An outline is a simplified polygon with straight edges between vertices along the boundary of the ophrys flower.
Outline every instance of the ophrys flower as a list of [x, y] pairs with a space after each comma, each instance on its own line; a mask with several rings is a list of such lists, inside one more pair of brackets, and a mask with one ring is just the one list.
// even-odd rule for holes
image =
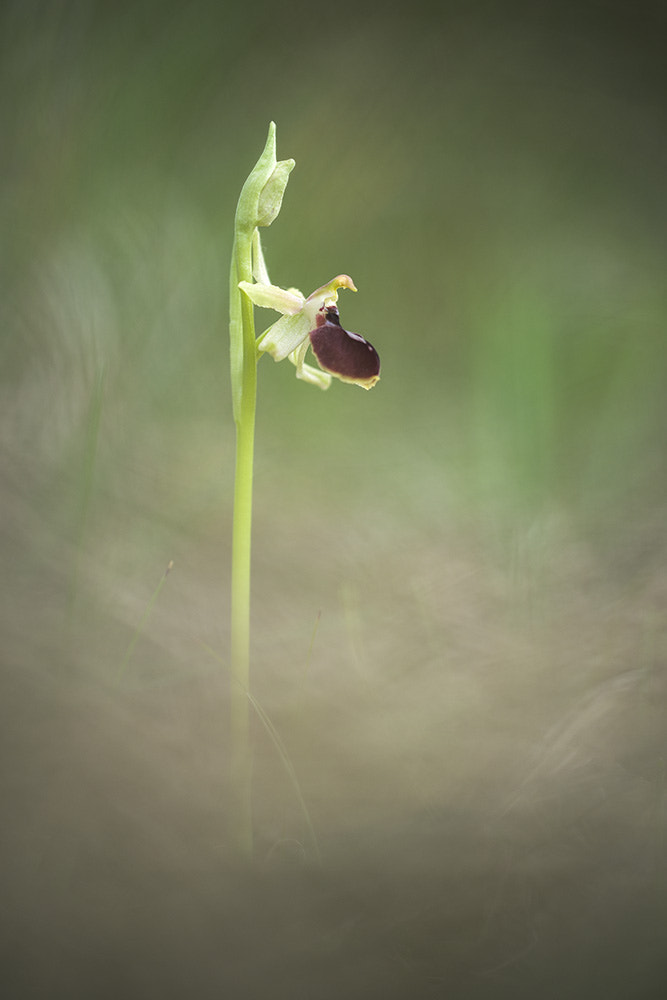
[[[344, 382], [349, 382], [369, 389], [379, 381], [380, 363], [378, 355], [372, 345], [359, 335], [347, 331], [341, 326], [337, 307], [338, 289], [345, 288], [356, 291], [354, 283], [348, 275], [339, 275], [306, 297], [296, 289], [283, 289], [263, 281], [254, 282], [240, 281], [239, 286], [255, 305], [281, 312], [283, 316], [260, 336], [257, 343], [259, 352], [268, 353], [278, 362], [288, 358], [296, 367], [296, 377], [325, 389], [330, 385], [332, 375]], [[309, 346], [313, 351], [320, 369], [304, 363]]]

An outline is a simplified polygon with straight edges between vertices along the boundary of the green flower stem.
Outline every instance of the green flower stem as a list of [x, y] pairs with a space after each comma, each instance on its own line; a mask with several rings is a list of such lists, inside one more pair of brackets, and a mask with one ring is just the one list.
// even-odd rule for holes
[[252, 234], [242, 230], [237, 221], [230, 291], [232, 299], [238, 298], [243, 340], [243, 359], [241, 371], [241, 390], [236, 425], [236, 454], [232, 541], [231, 606], [231, 710], [230, 723], [232, 788], [235, 800], [230, 811], [230, 833], [237, 850], [249, 859], [252, 854], [251, 766], [249, 705], [247, 693], [249, 688], [250, 584], [253, 461], [257, 386], [257, 359], [252, 303], [242, 300], [238, 288], [238, 280], [252, 280], [251, 254]]

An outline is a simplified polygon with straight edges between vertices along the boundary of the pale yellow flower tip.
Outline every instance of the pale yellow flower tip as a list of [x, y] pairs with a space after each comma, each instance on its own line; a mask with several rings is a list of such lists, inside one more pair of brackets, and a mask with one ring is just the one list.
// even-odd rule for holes
[[333, 279], [331, 284], [335, 289], [343, 287], [356, 292], [357, 289], [351, 277], [345, 274], [342, 274]]

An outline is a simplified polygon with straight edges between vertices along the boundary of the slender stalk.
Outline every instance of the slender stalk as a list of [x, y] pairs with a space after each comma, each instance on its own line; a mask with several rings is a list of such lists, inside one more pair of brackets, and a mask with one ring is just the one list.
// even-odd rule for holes
[[[232, 540], [231, 599], [231, 671], [233, 681], [230, 692], [231, 706], [230, 727], [231, 749], [231, 776], [234, 799], [230, 815], [230, 833], [237, 850], [249, 859], [252, 855], [251, 767], [249, 706], [246, 692], [249, 688], [250, 586], [253, 464], [257, 383], [255, 336], [252, 303], [243, 299], [240, 303], [243, 341], [242, 390], [236, 428], [236, 453]], [[237, 231], [232, 266], [232, 282], [238, 297], [238, 280], [252, 280], [251, 235]]]
[[[245, 349], [241, 411], [236, 426], [236, 466], [234, 476], [234, 516], [232, 530], [231, 667], [233, 681], [230, 692], [231, 704], [232, 782], [236, 799], [230, 818], [232, 838], [240, 852], [248, 857], [252, 856], [252, 826], [250, 728], [247, 692], [250, 686], [250, 562], [252, 515], [252, 485], [255, 438], [255, 412], [257, 401], [257, 370], [254, 358], [248, 363]], [[243, 340], [250, 329], [254, 354], [254, 337], [252, 307], [247, 309], [243, 303]]]

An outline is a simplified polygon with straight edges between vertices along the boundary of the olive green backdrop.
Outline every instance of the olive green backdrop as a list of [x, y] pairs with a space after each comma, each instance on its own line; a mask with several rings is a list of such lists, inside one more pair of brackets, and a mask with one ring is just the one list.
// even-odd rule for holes
[[[658, 5], [445, 2], [437, 5], [17, 2], [0, 14], [0, 281], [3, 700], [8, 975], [17, 996], [36, 988], [78, 995], [149, 996], [150, 982], [175, 995], [384, 996], [650, 996], [665, 972], [659, 942], [664, 925], [665, 517], [667, 400], [664, 10]], [[296, 158], [280, 217], [263, 236], [272, 281], [309, 292], [340, 272], [350, 273], [360, 291], [340, 296], [342, 325], [370, 339], [382, 358], [382, 380], [371, 393], [336, 382], [326, 394], [297, 382], [291, 365], [260, 362], [253, 579], [253, 691], [284, 739], [317, 837], [322, 868], [281, 757], [258, 721], [255, 736], [255, 821], [260, 873], [244, 874], [227, 850], [225, 809], [229, 562], [234, 439], [227, 362], [228, 269], [235, 204], [274, 119], [280, 158]], [[150, 606], [168, 561], [175, 566]]]

